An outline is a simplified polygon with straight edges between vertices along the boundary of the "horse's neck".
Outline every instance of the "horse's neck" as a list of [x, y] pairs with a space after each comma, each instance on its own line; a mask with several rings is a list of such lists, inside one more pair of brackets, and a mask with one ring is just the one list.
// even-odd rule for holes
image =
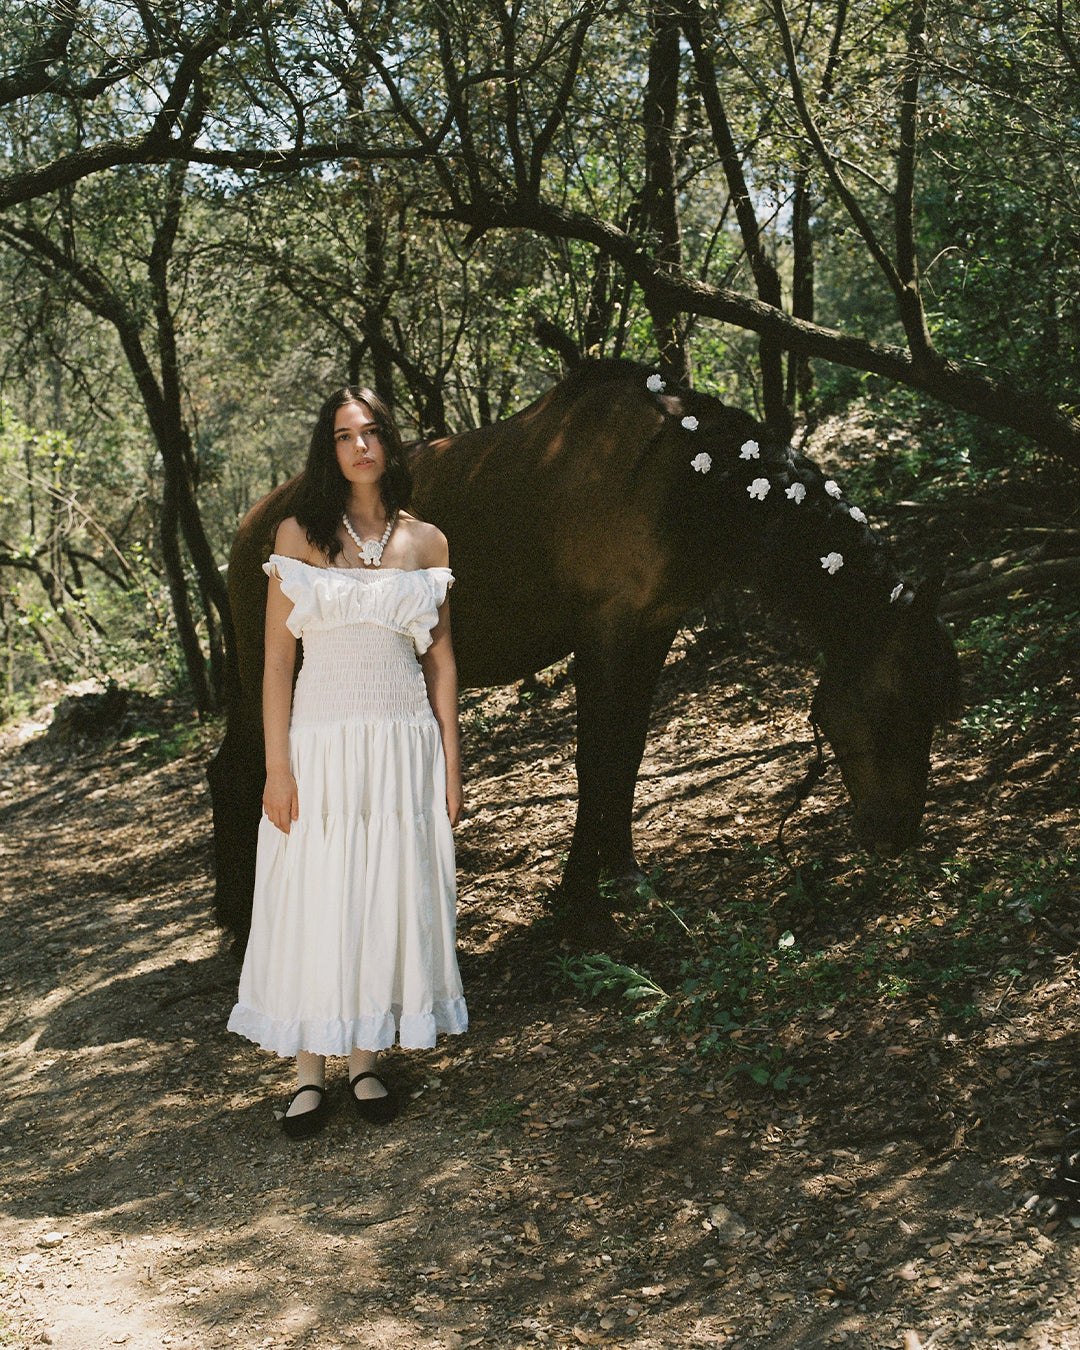
[[829, 667], [859, 668], [870, 659], [894, 629], [899, 610], [889, 610], [887, 591], [884, 598], [874, 594], [880, 583], [879, 573], [869, 571], [856, 581], [854, 573], [859, 563], [846, 560], [845, 566], [852, 569], [844, 589], [823, 584], [837, 579], [823, 573], [824, 582], [809, 586], [786, 603], [787, 607], [800, 624], [807, 629]]
[[753, 553], [758, 585], [766, 604], [790, 613], [810, 634], [829, 665], [859, 666], [871, 656], [894, 629], [903, 605], [904, 588], [883, 544], [843, 497], [838, 498], [825, 491], [826, 480], [815, 467], [800, 459], [794, 480], [807, 485], [807, 496], [800, 504], [770, 514]]

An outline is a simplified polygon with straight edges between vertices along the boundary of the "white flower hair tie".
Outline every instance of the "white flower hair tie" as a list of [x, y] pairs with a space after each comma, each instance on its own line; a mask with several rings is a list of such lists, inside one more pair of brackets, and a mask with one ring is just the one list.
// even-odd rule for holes
[[752, 499], [763, 501], [771, 489], [771, 484], [767, 478], [763, 477], [758, 477], [748, 486], [747, 491]]
[[704, 452], [700, 452], [691, 462], [691, 466], [694, 470], [703, 474], [708, 473], [712, 466], [712, 460], [710, 455]]
[[807, 495], [807, 488], [800, 482], [795, 482], [788, 487], [785, 491], [785, 495], [796, 505], [801, 504]]
[[832, 480], [827, 480], [824, 484], [824, 490], [829, 496], [835, 499], [839, 499], [842, 495], [842, 490], [836, 482]]
[[751, 459], [756, 459], [760, 457], [760, 448], [758, 442], [754, 440], [749, 440], [744, 442], [740, 449], [740, 458], [748, 460]]
[[822, 568], [832, 575], [839, 571], [844, 564], [843, 556], [838, 552], [832, 551], [820, 559]]
[[646, 387], [652, 393], [657, 394], [663, 392], [666, 387], [665, 381], [658, 374], [654, 373], [649, 375], [646, 381]]
[[699, 424], [698, 419], [692, 415], [687, 415], [682, 418], [681, 422], [681, 426], [688, 431], [697, 431]]

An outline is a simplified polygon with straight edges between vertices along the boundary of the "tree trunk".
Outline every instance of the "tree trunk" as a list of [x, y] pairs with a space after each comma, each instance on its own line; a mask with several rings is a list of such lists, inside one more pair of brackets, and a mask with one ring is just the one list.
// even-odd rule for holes
[[[652, 36], [643, 112], [645, 140], [645, 182], [640, 214], [642, 232], [655, 238], [654, 257], [659, 267], [675, 276], [681, 272], [682, 245], [676, 186], [674, 128], [677, 114], [680, 55], [680, 29], [668, 9], [649, 7], [649, 25]], [[649, 305], [661, 372], [675, 384], [690, 385], [692, 374], [684, 327], [679, 321], [679, 311], [660, 301]]]
[[[759, 299], [766, 304], [783, 309], [782, 285], [778, 270], [764, 246], [752, 198], [721, 95], [714, 62], [706, 46], [701, 29], [701, 10], [694, 0], [681, 5], [682, 25], [693, 54], [699, 92], [723, 168]], [[784, 388], [783, 347], [769, 335], [761, 334], [759, 344], [759, 358], [762, 382], [762, 398], [765, 420], [783, 440], [791, 439], [792, 419]]]
[[[213, 692], [205, 707], [219, 706], [225, 697], [224, 680], [235, 663], [235, 640], [226, 586], [205, 532], [196, 496], [197, 460], [184, 416], [182, 387], [176, 330], [170, 301], [169, 270], [184, 203], [187, 167], [179, 162], [169, 167], [164, 213], [154, 235], [148, 268], [154, 303], [155, 335], [160, 367], [160, 384], [152, 375], [140, 342], [139, 351], [145, 366], [139, 385], [165, 468], [166, 484], [164, 496], [176, 517], [197, 576], [205, 611]], [[206, 682], [206, 670], [200, 649], [195, 689], [197, 701]], [[190, 625], [196, 648], [198, 643], [187, 602], [185, 623]], [[187, 658], [189, 651], [189, 640], [181, 628], [181, 640]], [[171, 586], [175, 575], [166, 563]], [[214, 622], [212, 610], [216, 609], [221, 625]], [[178, 630], [183, 621], [177, 614]], [[183, 577], [182, 566], [176, 575]]]
[[381, 218], [368, 219], [364, 229], [364, 288], [365, 304], [362, 321], [365, 335], [368, 341], [372, 365], [371, 386], [389, 407], [394, 405], [394, 370], [392, 349], [385, 332], [386, 314], [384, 249], [385, 245], [385, 230]]
[[191, 610], [178, 533], [179, 518], [178, 495], [172, 468], [166, 463], [164, 488], [160, 516], [161, 547], [173, 614], [196, 709], [200, 714], [213, 710], [214, 702], [207, 678], [206, 663]]
[[[792, 279], [792, 316], [812, 323], [814, 318], [814, 260], [810, 224], [811, 207], [809, 175], [805, 167], [800, 167], [795, 176], [792, 213], [793, 272]], [[808, 357], [802, 353], [788, 352], [786, 402], [793, 412], [806, 410], [812, 398], [813, 382], [812, 368]]]

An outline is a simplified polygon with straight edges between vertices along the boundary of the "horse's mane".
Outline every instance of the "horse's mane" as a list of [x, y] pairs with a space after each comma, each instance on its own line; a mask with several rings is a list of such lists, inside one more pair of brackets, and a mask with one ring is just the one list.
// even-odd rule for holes
[[[871, 528], [863, 510], [845, 496], [840, 484], [828, 477], [814, 461], [786, 447], [769, 446], [767, 441], [762, 446], [763, 474], [772, 485], [765, 502], [746, 501], [750, 507], [775, 505], [766, 517], [756, 557], [756, 583], [766, 598], [812, 626], [827, 654], [849, 653], [854, 635], [868, 653], [894, 626], [894, 620], [913, 599], [913, 591], [902, 582], [884, 539]], [[798, 506], [786, 495], [789, 489], [798, 483], [807, 493]], [[843, 563], [831, 573], [825, 560], [838, 554]]]
[[[555, 399], [567, 404], [602, 393], [624, 408], [638, 405], [662, 414], [657, 434], [675, 432], [687, 455], [671, 482], [669, 499], [660, 510], [662, 529], [708, 573], [753, 586], [768, 606], [780, 609], [806, 625], [829, 660], [859, 665], [888, 637], [913, 598], [913, 589], [902, 581], [884, 540], [871, 528], [862, 511], [817, 464], [776, 437], [766, 425], [708, 393], [663, 381], [654, 367], [621, 358], [588, 359], [573, 368], [537, 402], [508, 419], [510, 423]], [[711, 461], [705, 474], [691, 467], [702, 453]], [[840, 564], [829, 569], [822, 560], [839, 554]], [[656, 439], [651, 435], [638, 450], [643, 456]], [[756, 455], [743, 453], [750, 442], [757, 445]], [[685, 419], [697, 419], [698, 426], [688, 430]]]
[[[816, 463], [777, 438], [765, 425], [707, 393], [666, 383], [661, 392], [646, 384], [659, 378], [653, 369], [627, 361], [588, 361], [570, 374], [565, 385], [570, 396], [596, 385], [626, 385], [626, 396], [646, 394], [677, 428], [686, 450], [686, 464], [674, 480], [667, 514], [671, 527], [691, 540], [709, 536], [716, 561], [731, 581], [751, 583], [770, 607], [780, 608], [808, 626], [828, 657], [856, 663], [869, 656], [891, 631], [913, 598], [913, 589], [902, 581], [884, 540], [870, 526], [867, 516]], [[703, 453], [710, 463], [703, 472], [692, 467]]]

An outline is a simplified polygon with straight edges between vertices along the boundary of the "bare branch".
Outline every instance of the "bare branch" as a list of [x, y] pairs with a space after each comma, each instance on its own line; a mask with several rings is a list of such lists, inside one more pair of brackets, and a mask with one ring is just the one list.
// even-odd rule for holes
[[807, 103], [783, 0], [773, 0], [773, 8], [781, 38], [792, 94], [799, 117], [818, 158], [864, 242], [898, 298], [903, 293], [903, 282], [896, 268], [840, 171], [837, 159], [827, 148]]

